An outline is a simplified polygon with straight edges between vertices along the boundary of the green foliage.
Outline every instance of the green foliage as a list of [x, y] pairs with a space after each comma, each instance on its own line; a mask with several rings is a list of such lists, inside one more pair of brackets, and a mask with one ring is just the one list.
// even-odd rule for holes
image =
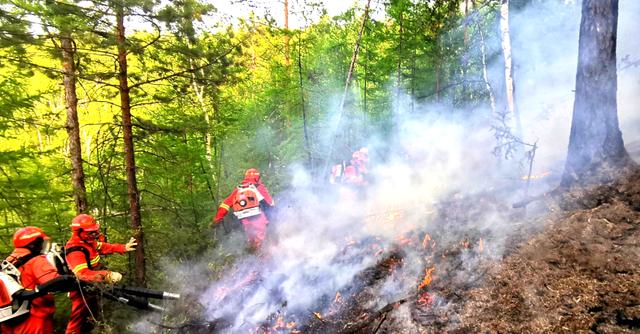
[[[322, 16], [318, 21], [302, 29], [284, 31], [268, 20], [252, 18], [234, 26], [217, 25], [213, 30], [203, 30], [201, 22], [216, 10], [212, 5], [193, 0], [172, 1], [160, 7], [156, 1], [13, 1], [0, 6], [0, 53], [8, 57], [0, 62], [0, 131], [3, 143], [0, 153], [0, 210], [3, 253], [11, 251], [8, 236], [20, 225], [39, 225], [61, 243], [68, 237], [68, 224], [74, 213], [65, 125], [65, 103], [61, 84], [59, 34], [69, 34], [75, 41], [81, 140], [90, 213], [100, 218], [112, 242], [125, 242], [131, 234], [128, 217], [129, 208], [123, 155], [113, 20], [115, 5], [123, 6], [127, 16], [152, 22], [146, 30], [127, 29], [127, 43], [137, 174], [142, 210], [149, 283], [163, 285], [165, 277], [163, 264], [192, 261], [219, 242], [209, 233], [209, 224], [219, 202], [235, 187], [247, 167], [261, 168], [266, 185], [276, 194], [288, 186], [288, 165], [306, 160], [302, 111], [306, 110], [312, 168], [319, 168], [330, 144], [347, 152], [367, 139], [370, 132], [389, 133], [393, 127], [394, 103], [400, 90], [421, 101], [435, 101], [449, 93], [457, 104], [487, 105], [485, 86], [454, 83], [482, 76], [477, 44], [464, 42], [465, 26], [472, 37], [482, 29], [489, 44], [496, 42], [493, 10], [489, 5], [466, 21], [460, 9], [461, 1], [421, 1], [395, 0], [386, 5], [386, 16], [383, 20], [368, 19], [345, 109], [344, 142], [327, 144], [332, 117], [336, 115], [363, 15], [361, 8], [354, 8], [336, 17]], [[120, 271], [132, 272], [133, 261], [127, 257], [113, 257], [108, 266]], [[289, 64], [285, 62], [284, 36], [289, 36]]]

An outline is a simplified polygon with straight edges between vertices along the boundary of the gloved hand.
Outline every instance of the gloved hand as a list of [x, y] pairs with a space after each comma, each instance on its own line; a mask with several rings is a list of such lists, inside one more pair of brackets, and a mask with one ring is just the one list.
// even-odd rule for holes
[[108, 283], [115, 284], [122, 280], [122, 274], [118, 273], [119, 272], [110, 271], [107, 277], [106, 276], [106, 280]]
[[133, 237], [132, 236], [127, 244], [125, 244], [125, 249], [128, 253], [128, 251], [132, 251], [136, 249], [137, 243], [136, 239]]

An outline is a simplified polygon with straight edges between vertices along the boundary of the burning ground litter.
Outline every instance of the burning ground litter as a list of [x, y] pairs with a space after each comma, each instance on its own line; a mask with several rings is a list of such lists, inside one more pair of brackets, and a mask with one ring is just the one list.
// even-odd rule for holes
[[[428, 229], [404, 231], [396, 237], [394, 243], [388, 245], [376, 238], [342, 240], [341, 249], [329, 263], [360, 262], [359, 258], [372, 258], [346, 283], [331, 293], [322, 294], [308, 307], [303, 309], [292, 307], [286, 299], [280, 299], [277, 307], [260, 321], [244, 324], [240, 330], [224, 317], [194, 320], [183, 333], [221, 333], [234, 332], [257, 333], [478, 333], [562, 332], [631, 333], [640, 331], [640, 248], [639, 212], [640, 172], [636, 172], [612, 185], [596, 187], [591, 190], [567, 193], [560, 198], [546, 198], [544, 204], [550, 211], [533, 219], [525, 219], [515, 210], [508, 210], [505, 203], [485, 194], [479, 194], [475, 197], [452, 197], [439, 203]], [[503, 207], [506, 219], [516, 226], [511, 234], [500, 240], [476, 223], [483, 218], [483, 212], [501, 212], [495, 207]], [[257, 275], [230, 286], [233, 294], [255, 294], [266, 279]], [[497, 244], [504, 244], [504, 254], [496, 256], [492, 249]], [[395, 214], [388, 224], [403, 216]], [[179, 330], [165, 328], [169, 333]]]

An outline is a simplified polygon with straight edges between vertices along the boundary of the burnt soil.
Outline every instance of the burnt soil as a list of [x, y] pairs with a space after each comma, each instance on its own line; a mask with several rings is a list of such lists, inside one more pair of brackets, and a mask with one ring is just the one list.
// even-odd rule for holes
[[635, 171], [611, 185], [573, 191], [561, 195], [557, 202], [561, 210], [555, 217], [548, 217], [544, 230], [521, 244], [502, 261], [488, 264], [488, 271], [482, 286], [465, 291], [462, 298], [465, 302], [459, 311], [459, 322], [446, 331], [452, 332], [495, 333], [640, 333], [640, 172]]
[[[558, 192], [551, 196], [541, 196], [536, 205], [546, 207], [545, 214], [533, 215], [512, 209], [497, 195], [481, 194], [474, 198], [452, 198], [439, 204], [438, 212], [429, 230], [408, 232], [399, 244], [382, 255], [377, 263], [354, 278], [354, 283], [341, 291], [342, 301], [336, 303], [337, 296], [327, 296], [316, 309], [324, 309], [323, 313], [290, 314], [286, 321], [295, 321], [296, 327], [289, 328], [278, 324], [278, 313], [256, 326], [255, 333], [554, 333], [640, 333], [640, 170], [634, 170], [610, 185]], [[491, 232], [474, 223], [483, 219], [483, 212], [505, 212], [500, 219], [512, 225], [504, 240], [494, 240]], [[219, 320], [187, 323], [168, 332], [199, 333], [227, 333], [230, 326]], [[396, 281], [413, 288], [402, 290], [382, 303], [376, 296], [383, 282]], [[491, 255], [490, 245], [499, 243], [505, 246], [498, 257]], [[420, 284], [429, 268], [434, 268], [429, 284]], [[423, 269], [419, 272], [411, 271], [409, 262]]]
[[[492, 238], [479, 230], [468, 229], [468, 222], [478, 219], [486, 206], [500, 205], [495, 198], [484, 198], [484, 202], [459, 200], [443, 203], [438, 219], [444, 228], [428, 231], [433, 240], [451, 240], [446, 244], [442, 243], [422, 255], [424, 268], [436, 267], [431, 284], [381, 307], [366, 308], [366, 293], [358, 293], [353, 297], [357, 302], [324, 323], [305, 328], [302, 332], [363, 333], [640, 333], [640, 171], [635, 170], [609, 185], [572, 190], [541, 198], [550, 211], [534, 219], [514, 215], [507, 217], [516, 227], [508, 235], [503, 257], [489, 258], [479, 245], [480, 239], [490, 244]], [[459, 238], [450, 238], [446, 235], [454, 235]]]

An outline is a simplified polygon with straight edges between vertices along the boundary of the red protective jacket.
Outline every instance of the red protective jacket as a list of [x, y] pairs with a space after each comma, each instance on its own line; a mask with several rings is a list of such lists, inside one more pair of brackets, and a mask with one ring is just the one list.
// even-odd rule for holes
[[90, 266], [84, 252], [80, 251], [69, 252], [66, 257], [67, 263], [69, 268], [80, 280], [90, 282], [102, 282], [109, 274], [109, 270], [101, 270], [100, 255], [106, 255], [114, 253], [124, 254], [126, 251], [124, 244], [111, 244], [99, 241], [87, 242], [83, 241], [75, 232], [65, 246], [67, 250], [73, 247], [79, 246], [83, 247], [89, 252]]
[[[45, 255], [37, 255], [18, 268], [21, 274], [20, 278], [22, 286], [27, 289], [33, 290], [35, 286], [43, 284], [59, 276], [55, 267], [46, 259]], [[52, 316], [55, 312], [54, 296], [50, 294], [33, 299], [31, 303], [30, 314], [42, 318]], [[14, 264], [19, 259], [30, 254], [30, 250], [23, 248], [16, 248], [13, 252], [6, 260]]]
[[[221, 203], [218, 209], [215, 217], [213, 222], [218, 222], [222, 221], [224, 217], [228, 212], [233, 205], [235, 201], [238, 188], [236, 187], [232, 193]], [[264, 203], [270, 206], [274, 206], [274, 201], [267, 189], [262, 183], [255, 183], [250, 180], [246, 179], [242, 181], [241, 186], [246, 186], [251, 184], [255, 185], [257, 189], [264, 198], [263, 199]]]

